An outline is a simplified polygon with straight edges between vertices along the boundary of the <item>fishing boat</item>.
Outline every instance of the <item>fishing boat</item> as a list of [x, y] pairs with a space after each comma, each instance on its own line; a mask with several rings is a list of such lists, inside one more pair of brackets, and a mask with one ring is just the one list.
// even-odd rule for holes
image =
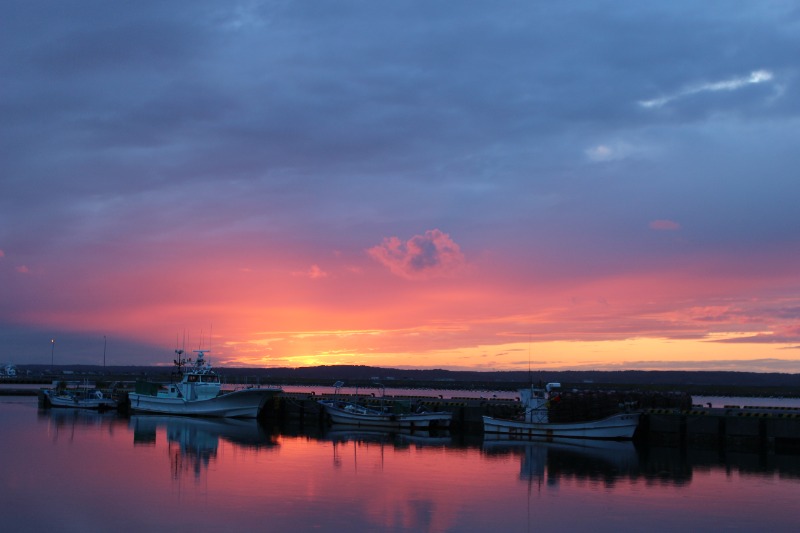
[[334, 399], [328, 399], [318, 400], [318, 404], [322, 406], [331, 423], [359, 427], [371, 427], [408, 430], [426, 429], [444, 429], [448, 428], [452, 419], [452, 413], [443, 411], [425, 411], [420, 408], [413, 412], [400, 413], [391, 411], [383, 406], [379, 408], [369, 407], [356, 402], [344, 401], [338, 398], [339, 390], [344, 383], [338, 382], [334, 384], [336, 391]]
[[555, 437], [589, 439], [631, 440], [639, 423], [640, 413], [619, 413], [603, 419], [582, 422], [554, 423], [549, 422], [549, 412], [550, 402], [557, 400], [560, 383], [549, 383], [543, 387], [532, 386], [529, 388], [520, 390], [520, 400], [524, 409], [524, 415], [520, 420], [501, 419], [483, 415], [484, 433], [506, 435], [512, 438]]
[[137, 382], [135, 392], [129, 394], [130, 408], [135, 412], [196, 416], [242, 418], [257, 418], [266, 402], [283, 389], [276, 387], [248, 387], [230, 391], [223, 391], [220, 377], [206, 360], [204, 355], [210, 350], [196, 350], [197, 357], [195, 361], [183, 359], [183, 350], [176, 350], [177, 357], [174, 362], [177, 367], [180, 380], [164, 386], [147, 382]]
[[117, 401], [112, 398], [105, 396], [102, 391], [86, 383], [79, 387], [69, 388], [65, 382], [60, 381], [56, 381], [51, 389], [43, 389], [42, 391], [45, 401], [45, 405], [56, 408], [74, 408], [100, 410], [113, 409], [117, 408]]

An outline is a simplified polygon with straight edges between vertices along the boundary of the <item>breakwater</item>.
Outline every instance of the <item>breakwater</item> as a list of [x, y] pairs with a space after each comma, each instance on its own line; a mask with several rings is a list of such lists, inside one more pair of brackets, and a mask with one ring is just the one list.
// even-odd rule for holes
[[[750, 406], [729, 406], [725, 408], [703, 408], [691, 405], [691, 397], [684, 394], [620, 393], [596, 391], [589, 393], [571, 393], [562, 395], [561, 400], [550, 405], [552, 422], [563, 422], [598, 419], [627, 408], [644, 414], [634, 439], [658, 446], [700, 449], [723, 449], [731, 451], [769, 451], [800, 453], [800, 409]], [[482, 433], [482, 416], [512, 418], [520, 414], [520, 404], [512, 399], [458, 398], [444, 399], [425, 397], [376, 398], [339, 395], [341, 399], [402, 412], [421, 406], [429, 410], [453, 412], [452, 428], [453, 432]], [[265, 417], [283, 421], [290, 420], [304, 424], [325, 424], [324, 414], [317, 401], [321, 399], [331, 399], [333, 395], [318, 395], [303, 393], [284, 393], [277, 396], [265, 409]]]
[[655, 409], [646, 411], [639, 429], [648, 443], [663, 446], [709, 449], [718, 448], [733, 451], [771, 451], [791, 453], [800, 453], [800, 409], [751, 406], [729, 406], [722, 408], [704, 408], [696, 406], [689, 410]]
[[[452, 426], [456, 431], [471, 432], [482, 432], [483, 426], [482, 417], [513, 418], [522, 415], [522, 408], [517, 397], [506, 398], [463, 396], [454, 395], [449, 398], [418, 396], [396, 396], [388, 395], [381, 397], [347, 394], [338, 394], [339, 399], [397, 413], [416, 411], [422, 408], [429, 411], [447, 411], [453, 414]], [[691, 396], [681, 392], [666, 393], [599, 391], [571, 391], [562, 393], [550, 405], [550, 418], [553, 423], [592, 420], [603, 418], [625, 410], [634, 411], [653, 409], [685, 410], [691, 407]], [[323, 415], [317, 400], [335, 398], [332, 394], [297, 393], [283, 392], [266, 408], [267, 414], [281, 419], [292, 418], [311, 423]]]
[[39, 389], [31, 388], [0, 388], [0, 396], [35, 396], [39, 393]]

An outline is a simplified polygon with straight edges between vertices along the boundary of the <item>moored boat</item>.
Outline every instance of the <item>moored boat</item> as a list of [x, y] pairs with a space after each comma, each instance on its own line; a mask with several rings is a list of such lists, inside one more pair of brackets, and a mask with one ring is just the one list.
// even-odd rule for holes
[[53, 389], [42, 389], [46, 405], [55, 408], [74, 408], [100, 410], [113, 409], [117, 408], [117, 402], [113, 398], [107, 397], [98, 389], [86, 383], [83, 386], [71, 388], [67, 387], [66, 383], [56, 381], [53, 385]]
[[415, 412], [392, 412], [384, 408], [378, 408], [368, 407], [355, 402], [343, 401], [338, 398], [338, 392], [343, 384], [337, 381], [336, 388], [336, 396], [332, 399], [318, 400], [319, 405], [323, 407], [327, 416], [333, 424], [340, 424], [357, 427], [374, 427], [378, 428], [412, 430], [423, 429], [445, 429], [449, 427], [452, 419], [452, 413], [444, 411], [426, 411], [419, 409]]
[[176, 350], [177, 357], [175, 363], [179, 370], [180, 381], [163, 386], [150, 383], [137, 383], [136, 392], [129, 394], [130, 408], [135, 412], [196, 416], [243, 418], [256, 418], [267, 401], [283, 389], [276, 387], [251, 387], [230, 391], [224, 391], [219, 376], [205, 359], [205, 354], [209, 350], [197, 350], [197, 359], [193, 362], [182, 357], [183, 350]]
[[507, 435], [511, 438], [558, 437], [588, 439], [604, 439], [631, 440], [639, 423], [640, 413], [620, 413], [598, 420], [576, 422], [554, 423], [549, 421], [549, 402], [557, 400], [559, 384], [551, 382], [544, 387], [532, 387], [520, 390], [520, 399], [524, 409], [524, 416], [521, 420], [500, 419], [483, 415], [484, 433]]

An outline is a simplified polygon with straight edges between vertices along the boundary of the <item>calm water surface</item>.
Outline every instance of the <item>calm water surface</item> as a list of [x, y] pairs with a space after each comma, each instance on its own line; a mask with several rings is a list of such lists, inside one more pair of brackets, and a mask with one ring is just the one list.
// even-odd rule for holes
[[272, 428], [252, 422], [145, 416], [122, 417], [77, 410], [39, 410], [34, 397], [1, 397], [0, 402], [0, 446], [4, 459], [0, 494], [3, 531], [336, 531], [539, 531], [543, 529], [605, 531], [796, 531], [798, 516], [796, 506], [800, 490], [800, 456], [766, 454], [723, 454], [718, 451], [636, 448], [626, 442], [594, 447], [571, 443], [514, 443], [441, 435], [393, 435], [360, 431], [323, 431], [317, 428]]

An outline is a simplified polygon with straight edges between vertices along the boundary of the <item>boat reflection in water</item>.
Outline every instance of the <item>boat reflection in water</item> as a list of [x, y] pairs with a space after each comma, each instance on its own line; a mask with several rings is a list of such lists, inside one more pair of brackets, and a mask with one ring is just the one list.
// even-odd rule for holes
[[483, 449], [488, 456], [520, 455], [521, 459], [520, 479], [556, 485], [560, 478], [574, 478], [601, 482], [609, 487], [622, 478], [637, 478], [642, 474], [639, 454], [632, 441], [615, 441], [559, 438], [547, 439], [538, 439], [510, 440], [499, 435], [486, 434]]
[[371, 447], [379, 447], [381, 460], [379, 466], [383, 466], [383, 453], [385, 449], [398, 450], [403, 450], [412, 446], [416, 448], [431, 447], [446, 447], [452, 443], [452, 439], [448, 431], [440, 430], [436, 431], [404, 430], [388, 431], [376, 429], [366, 429], [361, 427], [336, 424], [334, 428], [326, 431], [320, 436], [318, 440], [331, 442], [333, 446], [333, 465], [338, 468], [342, 466], [342, 459], [340, 447], [343, 444], [353, 444], [353, 451], [354, 467], [357, 468], [359, 448], [363, 448], [365, 452]]
[[253, 419], [195, 418], [178, 416], [136, 415], [130, 417], [130, 426], [133, 431], [134, 446], [155, 446], [158, 433], [163, 432], [166, 436], [173, 477], [177, 479], [182, 472], [192, 472], [197, 479], [216, 458], [221, 441], [228, 442], [239, 448], [258, 450], [277, 446], [277, 442], [269, 435], [258, 421]]
[[116, 430], [125, 430], [126, 422], [120, 418], [115, 411], [108, 412], [86, 409], [61, 409], [39, 408], [37, 417], [48, 424], [49, 428], [48, 432], [54, 442], [64, 438], [70, 440], [74, 438], [76, 434], [84, 434], [89, 430], [95, 433], [100, 432], [113, 435]]
[[357, 426], [337, 425], [322, 434], [321, 439], [334, 442], [380, 442], [400, 447], [406, 444], [414, 443], [419, 446], [431, 445], [444, 446], [453, 442], [449, 431], [443, 430], [434, 431], [406, 430], [399, 430], [391, 431], [376, 429], [367, 429]]

